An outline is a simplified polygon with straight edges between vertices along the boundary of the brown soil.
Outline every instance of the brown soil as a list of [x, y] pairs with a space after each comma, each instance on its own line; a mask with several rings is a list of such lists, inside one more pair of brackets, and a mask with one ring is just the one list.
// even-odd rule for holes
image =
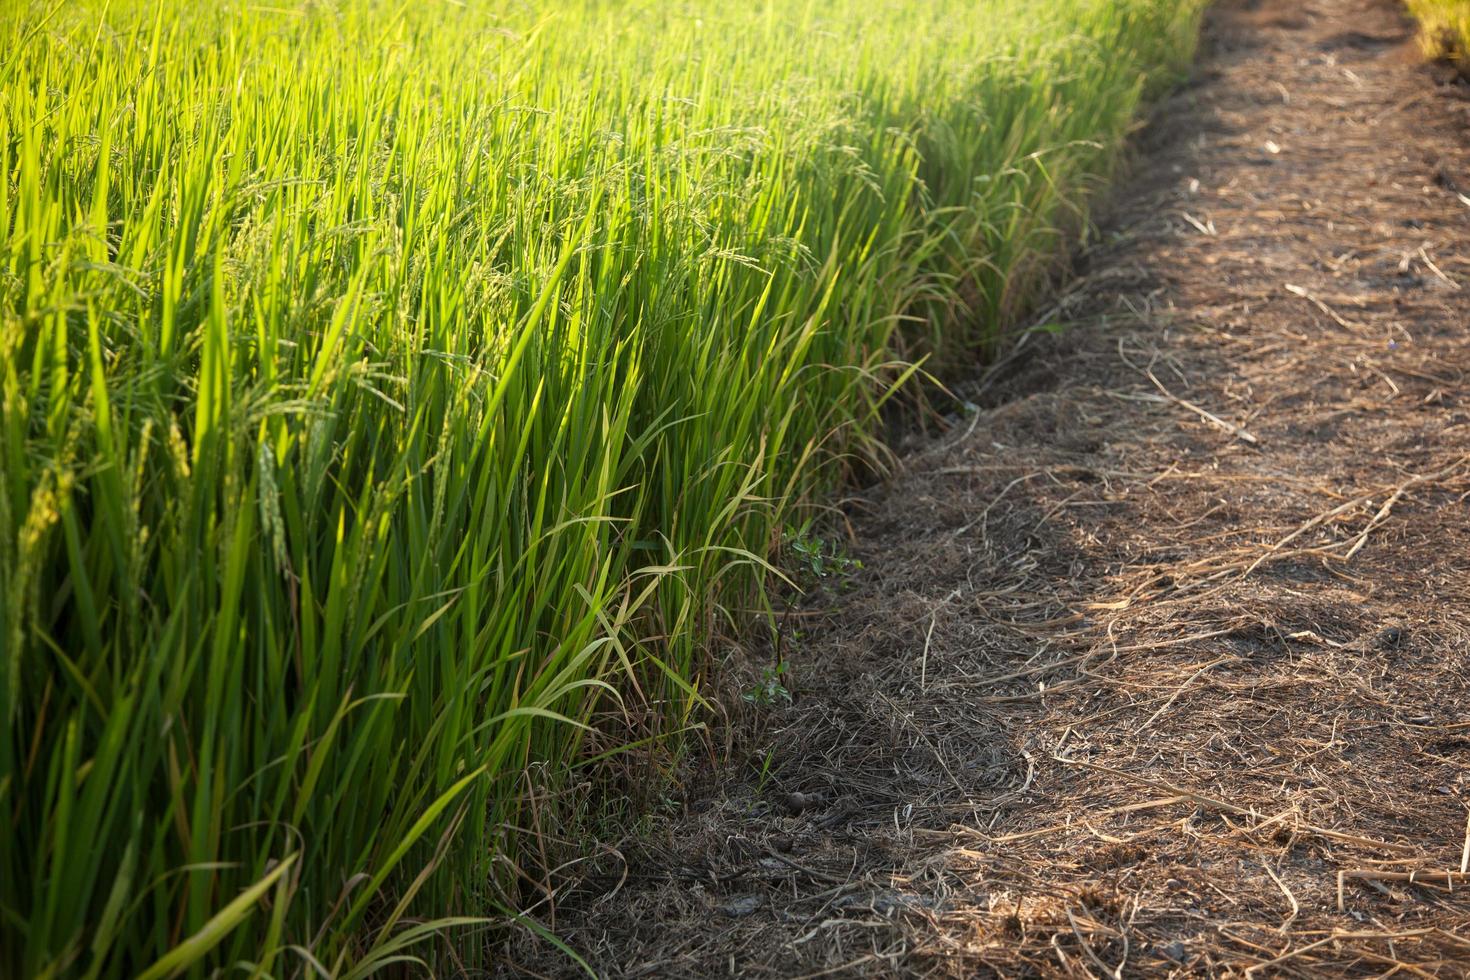
[[[1210, 16], [1198, 71], [1140, 136], [1138, 160], [1074, 283], [1045, 318], [1075, 325], [1060, 336], [1038, 331], [963, 394], [982, 407], [938, 440], [910, 448], [899, 475], [846, 506], [860, 572], [812, 591], [785, 621], [792, 706], [746, 711], [751, 763], [697, 774], [677, 807], [571, 880], [558, 896], [554, 929], [606, 976], [1470, 975], [1470, 433], [1470, 89], [1416, 63], [1411, 26], [1380, 0], [1225, 0]], [[507, 973], [572, 975], [575, 968], [551, 948], [526, 943]]]

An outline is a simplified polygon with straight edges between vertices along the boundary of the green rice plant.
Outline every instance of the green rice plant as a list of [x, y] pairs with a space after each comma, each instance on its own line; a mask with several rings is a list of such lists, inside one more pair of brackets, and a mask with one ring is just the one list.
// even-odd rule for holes
[[1406, 0], [1410, 13], [1421, 22], [1423, 44], [1427, 55], [1433, 58], [1446, 58], [1455, 61], [1465, 73], [1470, 74], [1470, 0]]
[[477, 0], [392, 4], [374, 0], [9, 0], [0, 19], [0, 964], [2, 976], [359, 975], [428, 958], [445, 935], [468, 964], [485, 955], [487, 920], [534, 928], [536, 841], [564, 811], [547, 805], [569, 768], [697, 722], [711, 637], [761, 590], [785, 525], [872, 447], [875, 413], [925, 356], [955, 359], [982, 348], [998, 324], [1030, 302], [1132, 119], [1142, 90], [1190, 55], [1199, 5], [1175, 0]]

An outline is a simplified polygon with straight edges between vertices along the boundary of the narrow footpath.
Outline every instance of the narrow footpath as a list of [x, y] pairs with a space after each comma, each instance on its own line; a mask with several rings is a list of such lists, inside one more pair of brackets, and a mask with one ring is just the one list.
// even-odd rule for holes
[[[843, 504], [861, 569], [792, 610], [783, 642], [792, 705], [748, 709], [750, 760], [700, 778], [646, 832], [619, 844], [556, 897], [555, 931], [606, 977], [1029, 976], [1470, 976], [1470, 86], [1421, 61], [1412, 27], [1388, 0], [1222, 0], [1211, 14], [1194, 78], [1155, 113], [1073, 283], [1041, 319], [1070, 329], [1038, 332], [962, 391], [979, 408], [937, 440], [911, 447], [894, 479]], [[527, 940], [506, 974], [575, 976], [565, 956]]]

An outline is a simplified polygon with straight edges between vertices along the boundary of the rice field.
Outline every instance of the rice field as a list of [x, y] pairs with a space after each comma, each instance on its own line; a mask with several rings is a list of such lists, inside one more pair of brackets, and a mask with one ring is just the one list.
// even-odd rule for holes
[[1191, 56], [1199, 4], [1174, 0], [568, 0], [513, 2], [14, 0], [0, 24], [0, 480], [0, 976], [363, 975], [455, 953], [472, 965], [535, 895], [522, 872], [547, 860], [540, 844], [592, 803], [576, 788], [611, 755], [702, 724], [712, 639], [755, 623], [785, 527], [862, 462], [877, 459], [876, 413], [916, 373], [971, 358], [1045, 286], [1048, 265], [1085, 223], [1087, 193], [1106, 177], [1142, 97]]

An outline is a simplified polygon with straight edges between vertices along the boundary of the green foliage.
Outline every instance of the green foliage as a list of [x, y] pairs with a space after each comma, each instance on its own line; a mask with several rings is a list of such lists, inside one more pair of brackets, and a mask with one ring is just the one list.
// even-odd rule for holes
[[743, 699], [749, 703], [763, 707], [771, 707], [783, 704], [789, 704], [792, 700], [792, 694], [785, 684], [787, 672], [787, 664], [783, 661], [771, 666], [763, 666], [761, 680], [743, 695]]
[[691, 723], [711, 614], [760, 588], [782, 527], [864, 447], [876, 409], [922, 354], [969, 351], [1039, 288], [1038, 272], [1110, 160], [1148, 78], [1190, 53], [1197, 5], [1176, 0], [560, 0], [521, 2], [10, 0], [0, 24], [0, 931], [0, 974], [9, 977], [316, 973], [357, 976], [423, 955], [445, 929], [470, 963], [483, 953], [482, 916], [511, 916], [538, 779], [617, 744], [623, 704], [674, 732]]
[[830, 542], [812, 533], [812, 521], [808, 519], [799, 525], [788, 525], [784, 532], [784, 542], [803, 573], [818, 581], [833, 576], [843, 578], [862, 568], [862, 562], [847, 555], [836, 542]]

